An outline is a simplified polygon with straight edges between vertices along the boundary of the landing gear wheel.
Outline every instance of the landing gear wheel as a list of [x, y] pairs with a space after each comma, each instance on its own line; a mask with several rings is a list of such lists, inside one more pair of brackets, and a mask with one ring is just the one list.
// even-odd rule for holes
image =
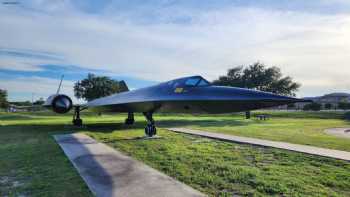
[[149, 136], [149, 127], [147, 125], [145, 128], [145, 135], [148, 136]]
[[156, 127], [153, 125], [152, 124], [151, 131], [151, 136], [155, 136], [156, 134]]
[[130, 125], [134, 124], [134, 119], [127, 119], [129, 118], [125, 119], [125, 123], [126, 125]]
[[83, 121], [80, 117], [80, 107], [78, 106], [76, 106], [75, 109], [72, 122], [74, 126], [82, 127], [81, 126], [83, 125]]
[[152, 114], [153, 116], [153, 112], [145, 112], [143, 113], [146, 118], [148, 123], [146, 127], [145, 128], [145, 133], [148, 137], [152, 137], [152, 136], [156, 135], [156, 131], [155, 122], [153, 119]]
[[152, 137], [152, 136], [156, 135], [156, 127], [153, 125], [147, 125], [145, 128], [145, 133], [148, 137]]
[[73, 121], [72, 121], [74, 126], [79, 126], [80, 128], [83, 124], [83, 120], [81, 119], [73, 119]]
[[134, 113], [132, 112], [128, 112], [128, 116], [125, 120], [125, 124], [127, 125], [131, 125], [134, 124], [135, 120], [134, 119]]

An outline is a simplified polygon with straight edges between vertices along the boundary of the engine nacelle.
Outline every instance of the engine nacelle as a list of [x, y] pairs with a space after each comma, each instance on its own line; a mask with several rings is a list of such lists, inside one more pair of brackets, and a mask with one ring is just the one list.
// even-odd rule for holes
[[65, 113], [69, 112], [72, 109], [73, 105], [72, 100], [68, 96], [61, 94], [53, 94], [55, 95], [51, 95], [46, 101], [43, 106], [47, 108], [52, 109], [54, 112], [62, 114]]

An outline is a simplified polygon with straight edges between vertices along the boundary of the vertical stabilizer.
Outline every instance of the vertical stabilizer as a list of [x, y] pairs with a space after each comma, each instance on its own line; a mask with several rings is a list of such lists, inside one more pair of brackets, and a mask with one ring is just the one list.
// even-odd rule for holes
[[63, 74], [61, 77], [61, 78], [59, 86], [57, 90], [56, 94], [59, 94], [62, 83], [64, 76]]

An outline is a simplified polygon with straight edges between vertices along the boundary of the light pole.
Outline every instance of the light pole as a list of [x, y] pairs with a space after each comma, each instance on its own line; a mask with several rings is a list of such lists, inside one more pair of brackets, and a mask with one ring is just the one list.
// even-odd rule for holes
[[34, 111], [34, 93], [32, 91], [32, 103], [31, 101], [32, 105], [32, 110], [30, 111]]

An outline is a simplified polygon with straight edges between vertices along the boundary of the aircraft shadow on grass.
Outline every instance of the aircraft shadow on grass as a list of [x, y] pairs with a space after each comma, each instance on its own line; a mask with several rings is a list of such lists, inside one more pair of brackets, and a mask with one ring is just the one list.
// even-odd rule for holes
[[2, 115], [0, 116], [0, 120], [4, 121], [11, 120], [34, 120], [39, 118], [28, 116], [30, 115], [16, 115], [10, 114], [12, 115]]
[[[214, 120], [161, 120], [157, 121], [157, 125], [162, 128], [173, 127], [181, 127], [194, 125], [205, 126], [233, 126], [231, 127], [238, 126], [246, 126], [252, 123], [249, 122], [236, 120], [216, 120], [212, 119]], [[139, 121], [141, 122], [136, 122], [132, 125], [126, 125], [123, 123], [87, 123], [84, 128], [92, 132], [96, 131], [101, 132], [112, 132], [120, 130], [120, 131], [124, 131], [138, 129], [144, 129], [144, 121]]]
[[[3, 130], [18, 130], [20, 127], [22, 131], [24, 128], [29, 131], [43, 132], [58, 133], [63, 133], [84, 131], [95, 132], [100, 132], [109, 133], [117, 131], [128, 131], [138, 129], [144, 129], [144, 121], [139, 121], [131, 125], [125, 125], [124, 122], [101, 122], [91, 123], [87, 122], [83, 127], [74, 126], [68, 123], [45, 124], [39, 123], [27, 124], [29, 123], [19, 123], [8, 125], [3, 125], [1, 126]], [[229, 126], [233, 127], [238, 126], [246, 126], [254, 122], [243, 121], [237, 120], [218, 120], [214, 119], [198, 120], [178, 120], [174, 119], [160, 120], [155, 123], [162, 128], [173, 127], [181, 127], [194, 125], [199, 126]]]

